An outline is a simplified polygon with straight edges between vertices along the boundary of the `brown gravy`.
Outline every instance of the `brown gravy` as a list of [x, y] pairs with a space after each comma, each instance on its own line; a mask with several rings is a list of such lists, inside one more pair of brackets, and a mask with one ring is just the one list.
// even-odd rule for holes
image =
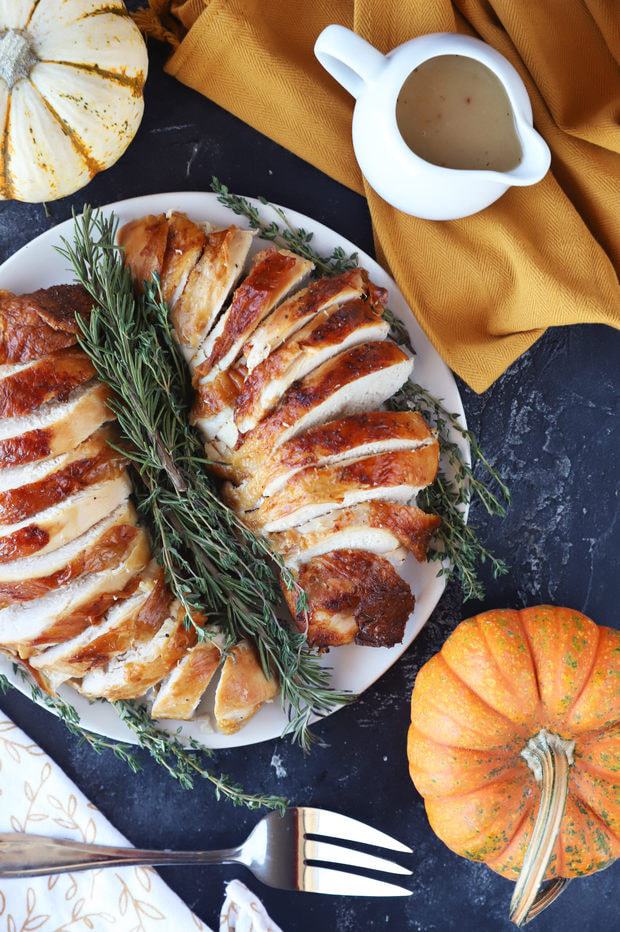
[[487, 169], [508, 172], [521, 162], [522, 151], [515, 127], [511, 105], [503, 85], [491, 70], [477, 60], [459, 55], [441, 55], [425, 61], [410, 74], [401, 88], [396, 105], [396, 119], [401, 135], [411, 150], [421, 158], [432, 164], [455, 169]]

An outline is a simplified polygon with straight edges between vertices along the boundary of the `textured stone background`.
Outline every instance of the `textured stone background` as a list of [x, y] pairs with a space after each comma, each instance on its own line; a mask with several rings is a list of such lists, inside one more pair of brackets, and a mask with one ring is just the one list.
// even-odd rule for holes
[[[468, 420], [492, 461], [499, 464], [513, 492], [513, 505], [506, 521], [488, 520], [475, 509], [471, 516], [490, 547], [510, 562], [510, 575], [489, 583], [485, 603], [463, 606], [458, 585], [451, 584], [435, 613], [408, 653], [351, 708], [341, 711], [316, 729], [325, 745], [306, 757], [283, 741], [222, 753], [217, 765], [255, 789], [287, 794], [293, 802], [333, 808], [374, 824], [406, 841], [416, 850], [411, 858], [413, 896], [407, 900], [361, 900], [295, 895], [259, 890], [277, 923], [294, 932], [369, 930], [510, 930], [506, 915], [512, 885], [483, 867], [454, 856], [429, 830], [421, 800], [409, 781], [405, 758], [409, 695], [417, 670], [436, 650], [461, 618], [485, 608], [555, 602], [581, 609], [600, 623], [617, 626], [620, 579], [618, 571], [617, 484], [618, 440], [614, 434], [620, 337], [610, 329], [583, 326], [551, 331], [482, 398], [461, 386]], [[173, 190], [207, 190], [213, 173], [239, 193], [260, 194], [316, 218], [371, 252], [372, 238], [365, 202], [161, 72], [163, 49], [152, 47], [145, 116], [137, 138], [120, 162], [75, 197], [49, 205], [49, 217], [40, 205], [0, 203], [0, 261], [87, 201], [96, 205], [127, 197]], [[258, 817], [215, 801], [207, 785], [184, 793], [147, 759], [137, 777], [109, 755], [99, 757], [78, 744], [57, 721], [16, 693], [3, 698], [0, 706], [65, 768], [69, 775], [135, 845], [152, 847], [219, 847], [239, 841]], [[545, 932], [606, 932], [617, 926], [618, 867], [572, 884], [560, 900], [532, 928]], [[228, 870], [187, 868], [161, 871], [170, 884], [204, 920], [214, 924]]]

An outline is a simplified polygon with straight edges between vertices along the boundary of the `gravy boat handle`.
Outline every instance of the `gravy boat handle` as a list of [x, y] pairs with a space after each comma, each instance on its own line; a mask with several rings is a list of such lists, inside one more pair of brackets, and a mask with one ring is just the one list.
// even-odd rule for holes
[[352, 31], [340, 25], [333, 24], [326, 27], [317, 38], [314, 48], [315, 55], [321, 64], [329, 73], [336, 80], [355, 98], [359, 96], [367, 83], [371, 82], [385, 64], [386, 59], [382, 54], [365, 40]]

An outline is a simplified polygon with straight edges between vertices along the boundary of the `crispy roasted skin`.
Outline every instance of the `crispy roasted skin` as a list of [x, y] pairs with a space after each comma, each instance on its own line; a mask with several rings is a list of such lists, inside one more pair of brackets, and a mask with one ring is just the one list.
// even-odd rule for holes
[[260, 528], [272, 521], [282, 519], [308, 505], [345, 501], [347, 493], [357, 490], [368, 490], [405, 485], [422, 488], [432, 483], [436, 476], [439, 458], [438, 442], [434, 441], [428, 445], [411, 450], [395, 451], [368, 456], [358, 460], [349, 460], [329, 466], [319, 467], [309, 467], [295, 474], [278, 493], [267, 499], [257, 508], [244, 514], [244, 519], [252, 528]]
[[81, 285], [59, 285], [46, 289], [41, 289], [30, 294], [18, 296], [6, 291], [0, 291], [0, 364], [26, 362], [75, 345], [77, 341], [76, 313], [85, 316], [89, 314], [93, 301]]
[[421, 443], [431, 440], [432, 434], [424, 418], [417, 412], [378, 411], [347, 416], [312, 427], [281, 445], [237, 491], [236, 499], [244, 509], [252, 507], [271, 481], [292, 471], [319, 464], [328, 457], [343, 455], [361, 445], [377, 443], [388, 440], [417, 440]]
[[244, 368], [234, 367], [224, 372], [220, 373], [210, 382], [197, 384], [195, 390], [195, 399], [190, 418], [193, 424], [197, 419], [213, 416], [228, 407], [233, 411], [243, 382], [244, 374]]
[[118, 564], [127, 554], [138, 532], [137, 526], [129, 524], [120, 524], [112, 527], [99, 538], [94, 545], [84, 551], [58, 571], [46, 577], [26, 579], [16, 582], [0, 582], [0, 609], [12, 603], [29, 601], [44, 596], [47, 592], [65, 585], [85, 574], [98, 572]]
[[77, 666], [88, 664], [89, 669], [105, 664], [113, 657], [125, 651], [137, 642], [147, 640], [155, 634], [167, 617], [171, 601], [171, 597], [164, 580], [162, 571], [160, 571], [153, 589], [143, 606], [129, 622], [92, 640], [72, 655], [69, 661]]
[[[329, 526], [329, 535], [336, 534], [353, 526], [364, 525], [370, 528], [387, 529], [392, 533], [400, 545], [411, 552], [420, 563], [426, 561], [428, 548], [432, 534], [441, 525], [441, 520], [438, 516], [426, 513], [416, 506], [376, 500], [372, 500], [356, 506], [331, 513], [328, 517], [332, 519]], [[285, 561], [295, 560], [302, 557], [305, 549], [313, 546], [325, 534], [324, 530], [308, 532], [304, 526], [269, 535], [270, 542], [275, 550], [282, 555]]]
[[183, 214], [174, 212], [168, 220], [168, 237], [162, 264], [161, 279], [162, 290], [165, 301], [170, 303], [176, 291], [187, 277], [200, 257], [205, 246], [207, 237], [203, 229], [191, 221]]
[[235, 419], [241, 430], [244, 418], [253, 418], [256, 424], [267, 413], [263, 407], [264, 401], [262, 394], [266, 387], [284, 376], [289, 368], [317, 351], [331, 348], [333, 353], [338, 352], [337, 347], [354, 334], [359, 334], [357, 342], [364, 342], [364, 332], [373, 327], [376, 329], [380, 317], [367, 300], [355, 299], [326, 310], [316, 317], [293, 337], [276, 350], [254, 369], [246, 379], [236, 402]]
[[288, 280], [291, 272], [300, 261], [298, 257], [289, 252], [278, 250], [267, 250], [256, 255], [256, 260], [250, 272], [234, 293], [228, 314], [226, 325], [223, 331], [215, 341], [209, 358], [196, 369], [197, 378], [205, 375], [225, 357], [237, 339], [261, 319], [274, 292], [280, 290]]
[[50, 539], [50, 532], [33, 522], [33, 524], [24, 527], [7, 536], [0, 538], [0, 562], [3, 563], [11, 561], [19, 557], [25, 557], [33, 555], [47, 545]]
[[[399, 575], [388, 560], [365, 551], [351, 550], [337, 550], [315, 558], [301, 567], [297, 581], [306, 593], [309, 605], [307, 634], [309, 644], [318, 647], [331, 647], [353, 642], [364, 645], [389, 647], [402, 641], [407, 620], [414, 607], [415, 601], [409, 586]], [[290, 608], [300, 628], [304, 629], [304, 618], [296, 613], [294, 593], [282, 586]]]
[[32, 412], [41, 405], [54, 401], [64, 402], [74, 390], [94, 377], [95, 372], [91, 362], [83, 352], [77, 349], [70, 349], [51, 356], [47, 356], [27, 368], [0, 380], [0, 418], [23, 416]]
[[145, 281], [149, 280], [155, 272], [161, 276], [168, 235], [168, 222], [164, 214], [146, 216], [125, 224], [118, 232], [118, 244], [125, 250], [125, 260], [131, 271], [133, 277], [136, 290], [141, 292]]
[[239, 477], [251, 474], [271, 453], [279, 437], [289, 425], [295, 423], [299, 418], [343, 387], [368, 372], [396, 364], [406, 359], [405, 354], [391, 341], [382, 341], [356, 346], [334, 357], [304, 378], [292, 384], [273, 412], [251, 431], [241, 437], [233, 454], [232, 467]]
[[126, 466], [126, 459], [107, 444], [108, 432], [103, 431], [100, 450], [94, 451], [90, 438], [81, 445], [87, 449], [84, 456], [74, 460], [64, 467], [46, 476], [39, 481], [0, 493], [0, 524], [17, 523], [60, 502], [90, 485], [109, 479], [120, 474]]

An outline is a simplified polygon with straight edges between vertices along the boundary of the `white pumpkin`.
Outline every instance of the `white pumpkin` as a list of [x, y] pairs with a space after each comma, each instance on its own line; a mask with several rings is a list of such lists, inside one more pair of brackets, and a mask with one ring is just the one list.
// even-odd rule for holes
[[87, 183], [96, 173], [112, 165], [126, 149], [139, 126], [144, 106], [142, 93], [148, 65], [145, 43], [121, 0], [0, 0], [0, 198], [34, 202], [51, 200], [71, 194]]

